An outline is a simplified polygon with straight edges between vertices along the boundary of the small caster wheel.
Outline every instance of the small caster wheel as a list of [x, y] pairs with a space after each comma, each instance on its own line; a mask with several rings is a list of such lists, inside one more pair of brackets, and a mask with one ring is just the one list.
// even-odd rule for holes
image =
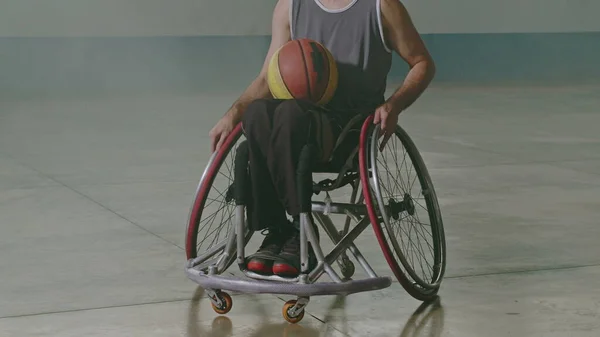
[[353, 275], [354, 275], [355, 271], [355, 266], [353, 262], [349, 259], [345, 253], [343, 253], [341, 257], [337, 261], [339, 266], [341, 270], [342, 276], [343, 276], [345, 280], [350, 280]]
[[349, 260], [348, 260], [342, 265], [341, 272], [345, 279], [349, 279], [354, 275], [355, 271], [355, 266], [353, 262]]
[[285, 303], [283, 307], [282, 312], [284, 319], [288, 322], [294, 324], [299, 323], [303, 318], [305, 313], [303, 308], [299, 313], [292, 313], [291, 310], [296, 304], [298, 300], [290, 300]]
[[220, 292], [216, 295], [222, 303], [222, 305], [218, 306], [214, 304], [216, 303], [211, 302], [212, 307], [215, 312], [222, 315], [227, 314], [232, 308], [233, 303], [231, 297], [228, 293], [224, 292]]

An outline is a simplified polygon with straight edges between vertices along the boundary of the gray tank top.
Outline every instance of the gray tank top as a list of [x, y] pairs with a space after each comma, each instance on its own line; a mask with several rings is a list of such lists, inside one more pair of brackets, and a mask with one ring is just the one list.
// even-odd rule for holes
[[380, 9], [380, 0], [354, 0], [344, 8], [336, 10], [326, 9], [319, 0], [291, 0], [290, 13], [291, 37], [295, 39], [307, 38], [320, 42], [331, 52], [337, 62], [339, 77], [339, 83], [334, 97], [329, 105], [330, 108], [346, 110], [353, 112], [372, 110], [384, 102], [387, 76], [391, 66], [392, 58], [391, 52], [384, 42], [382, 29]]

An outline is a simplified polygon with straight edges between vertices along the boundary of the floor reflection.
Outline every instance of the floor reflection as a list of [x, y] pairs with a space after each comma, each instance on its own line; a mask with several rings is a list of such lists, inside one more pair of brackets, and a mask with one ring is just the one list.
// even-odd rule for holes
[[[324, 337], [342, 334], [347, 336], [362, 335], [369, 331], [356, 331], [349, 326], [347, 316], [345, 312], [346, 306], [346, 296], [336, 296], [327, 309], [327, 313], [323, 320], [324, 324], [318, 329], [300, 324], [292, 324], [281, 322], [280, 317], [271, 317], [265, 312], [264, 308], [257, 299], [256, 304], [253, 309], [252, 315], [256, 317], [254, 326], [242, 335], [252, 337]], [[444, 310], [440, 298], [436, 297], [432, 300], [421, 304], [403, 325], [399, 337], [441, 337], [444, 325]], [[202, 326], [198, 317], [202, 300], [205, 296], [202, 288], [197, 288], [190, 303], [187, 320], [187, 337], [233, 337], [233, 322], [226, 316], [219, 316], [213, 319], [210, 327]], [[389, 336], [398, 336], [396, 332], [390, 332]], [[252, 297], [254, 295], [244, 295]]]
[[200, 322], [201, 320], [199, 316], [200, 308], [201, 303], [206, 303], [201, 300], [205, 298], [204, 289], [198, 286], [190, 302], [190, 306], [188, 311], [187, 324], [187, 337], [232, 337], [233, 327], [232, 321], [227, 316], [219, 316], [213, 319], [210, 329], [202, 328]]
[[438, 296], [435, 299], [425, 302], [419, 306], [406, 323], [399, 337], [439, 337], [442, 333], [444, 325], [444, 309]]
[[[429, 301], [424, 302], [417, 308], [403, 326], [399, 337], [441, 337], [444, 325], [444, 309], [441, 303], [441, 299], [437, 297]], [[348, 321], [345, 312], [346, 297], [342, 296], [337, 296], [330, 307], [328, 309], [327, 314], [324, 320], [325, 326], [322, 332], [321, 337], [329, 336], [330, 330], [334, 326], [345, 335], [352, 336], [361, 336], [369, 331], [357, 331], [348, 326]], [[390, 332], [388, 336], [396, 336], [397, 332]]]
[[[326, 316], [324, 318], [324, 326], [321, 332], [321, 337], [329, 336], [332, 329], [336, 326], [339, 331], [346, 335], [350, 336], [348, 329], [348, 323], [346, 313], [345, 315], [346, 299], [348, 297], [341, 295], [337, 295], [332, 303], [328, 308]], [[335, 322], [339, 323], [340, 325], [332, 324]]]

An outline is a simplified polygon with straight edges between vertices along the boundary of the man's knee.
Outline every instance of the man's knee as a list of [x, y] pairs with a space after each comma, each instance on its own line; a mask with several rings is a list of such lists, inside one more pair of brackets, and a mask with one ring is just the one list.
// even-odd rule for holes
[[[311, 143], [316, 146], [316, 148], [319, 152], [319, 160], [324, 161], [328, 159], [333, 148], [333, 135], [330, 122], [327, 116], [317, 107], [309, 103], [302, 101], [291, 100], [280, 103], [275, 112], [274, 119], [275, 128], [280, 129], [279, 137], [288, 137], [297, 140], [298, 144]], [[281, 142], [281, 146], [285, 146], [286, 142]]]
[[288, 128], [297, 130], [308, 127], [312, 120], [312, 113], [309, 106], [300, 101], [294, 100], [287, 100], [280, 103], [275, 110], [274, 119], [274, 124], [280, 127]]

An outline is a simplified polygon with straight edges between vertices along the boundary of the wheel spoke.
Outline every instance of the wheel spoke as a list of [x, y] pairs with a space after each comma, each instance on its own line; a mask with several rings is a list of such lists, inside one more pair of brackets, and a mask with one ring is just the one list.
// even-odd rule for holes
[[[208, 239], [210, 234], [214, 233], [214, 230], [211, 232], [210, 231], [212, 228], [219, 212], [227, 207], [227, 204], [224, 204], [218, 211], [214, 213], [206, 219], [210, 224], [206, 232], [210, 232], [210, 233], [205, 235], [198, 248], [204, 243], [206, 239]], [[206, 226], [206, 225], [201, 228], [203, 229], [199, 229], [198, 232], [199, 235]], [[223, 222], [220, 222], [217, 227], [217, 229], [223, 224]], [[206, 248], [210, 248], [210, 246]]]

